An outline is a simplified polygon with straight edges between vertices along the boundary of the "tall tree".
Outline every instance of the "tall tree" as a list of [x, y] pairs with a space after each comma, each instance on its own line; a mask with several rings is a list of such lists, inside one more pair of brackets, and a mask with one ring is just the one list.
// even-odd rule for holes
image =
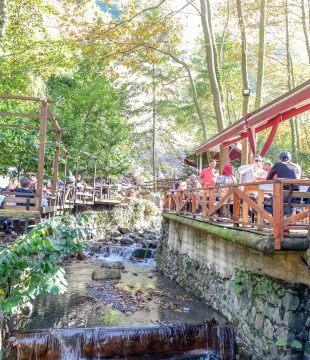
[[[308, 25], [307, 24], [307, 18], [306, 13], [305, 0], [301, 0], [302, 21], [304, 36], [305, 36], [305, 40], [308, 57], [309, 63], [310, 65], [310, 43], [309, 38], [310, 26]], [[308, 3], [309, 9], [309, 22], [310, 20], [310, 3]]]
[[7, 20], [7, 0], [0, 0], [0, 51], [2, 46], [2, 41], [5, 29], [5, 25]]
[[256, 88], [255, 109], [256, 109], [260, 108], [262, 103], [263, 85], [264, 74], [265, 54], [265, 39], [266, 19], [266, 15], [267, 1], [269, 0], [261, 0], [260, 11], [259, 37], [258, 63], [257, 72]]
[[[242, 75], [243, 89], [249, 89], [248, 71], [247, 52], [247, 40], [246, 36], [245, 25], [241, 0], [237, 0], [237, 4], [238, 20], [239, 25], [241, 34], [241, 69]], [[246, 164], [248, 159], [248, 142], [246, 138], [242, 142], [241, 164]], [[247, 116], [249, 105], [249, 96], [243, 96], [243, 110], [242, 112], [243, 116]]]
[[[209, 0], [200, 0], [201, 10], [201, 20], [204, 34], [208, 73], [211, 89], [213, 97], [213, 104], [216, 116], [217, 126], [218, 131], [222, 131], [225, 127], [224, 107], [221, 95], [219, 83], [216, 74], [216, 56], [214, 52], [214, 41], [212, 35], [212, 24], [211, 22], [212, 16], [210, 13], [210, 7]], [[228, 161], [228, 150], [223, 148], [221, 145], [220, 154], [220, 167], [224, 166], [224, 163]]]
[[[286, 38], [286, 53], [287, 75], [287, 86], [290, 91], [295, 86], [294, 82], [294, 78], [293, 63], [291, 53], [290, 35], [289, 26], [289, 17], [288, 0], [285, 0], [284, 5], [285, 20]], [[298, 145], [296, 128], [295, 121], [297, 120], [291, 119], [289, 120], [291, 132], [291, 144], [292, 154], [296, 162], [298, 155]]]

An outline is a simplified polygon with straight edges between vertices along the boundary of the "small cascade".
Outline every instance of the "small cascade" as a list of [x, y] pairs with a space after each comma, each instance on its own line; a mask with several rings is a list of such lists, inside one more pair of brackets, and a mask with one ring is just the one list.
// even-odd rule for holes
[[[234, 360], [235, 333], [233, 327], [216, 325], [210, 323], [196, 325], [184, 324], [177, 325], [157, 326], [107, 327], [76, 329], [62, 329], [44, 330], [36, 332], [15, 334], [18, 344], [15, 349], [17, 356], [12, 355], [9, 359], [27, 360], [31, 359], [42, 360], [59, 360], [96, 359], [101, 359], [117, 357], [136, 356], [148, 354], [156, 355], [173, 355], [195, 350], [215, 350], [220, 353], [220, 359]], [[216, 356], [202, 357], [197, 356], [192, 359], [216, 359]]]
[[136, 253], [142, 252], [142, 258], [144, 254], [147, 255], [146, 259], [154, 259], [156, 253], [156, 249], [147, 249], [141, 248], [141, 246], [137, 244], [134, 244], [130, 246], [112, 245], [99, 247], [97, 251], [92, 252], [104, 258], [107, 260], [116, 261], [131, 260], [134, 256], [135, 258]]

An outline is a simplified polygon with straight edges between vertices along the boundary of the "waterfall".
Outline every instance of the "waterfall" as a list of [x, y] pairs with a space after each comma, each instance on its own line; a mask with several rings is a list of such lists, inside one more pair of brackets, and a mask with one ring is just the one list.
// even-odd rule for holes
[[[221, 359], [234, 360], [235, 333], [232, 327], [215, 325], [211, 323], [194, 325], [188, 324], [160, 326], [106, 327], [75, 329], [56, 329], [14, 334], [19, 344], [16, 348], [17, 356], [9, 359], [27, 360], [31, 359], [42, 360], [59, 360], [98, 359], [148, 354], [157, 355], [163, 354], [170, 355], [195, 350], [217, 350], [221, 355]], [[192, 359], [212, 359], [217, 357], [201, 357], [197, 356]]]

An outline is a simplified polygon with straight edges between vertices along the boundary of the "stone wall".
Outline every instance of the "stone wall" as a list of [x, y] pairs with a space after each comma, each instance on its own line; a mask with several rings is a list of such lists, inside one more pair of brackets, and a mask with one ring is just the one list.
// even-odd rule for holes
[[[260, 252], [228, 240], [224, 240], [205, 231], [198, 230], [170, 218], [166, 218], [163, 222], [160, 242], [157, 252], [157, 263], [160, 270], [227, 317], [237, 327], [237, 336], [240, 352], [245, 355], [239, 358], [254, 359], [289, 359], [293, 340], [296, 347], [309, 341], [310, 315], [310, 299], [309, 274], [300, 254], [286, 254], [280, 254], [265, 255]], [[281, 266], [282, 280], [270, 275], [280, 272]], [[284, 345], [286, 341], [288, 346], [280, 347], [276, 344], [278, 340]], [[304, 284], [294, 282], [299, 277]], [[304, 270], [304, 274], [298, 273]]]

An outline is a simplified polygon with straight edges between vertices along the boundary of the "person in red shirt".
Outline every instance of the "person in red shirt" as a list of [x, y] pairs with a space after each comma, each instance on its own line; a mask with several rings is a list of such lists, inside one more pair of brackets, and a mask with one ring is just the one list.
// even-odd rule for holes
[[209, 167], [202, 170], [200, 174], [200, 180], [202, 187], [202, 188], [213, 187], [215, 186], [217, 176], [215, 168], [216, 168], [216, 160], [211, 160], [209, 164]]

